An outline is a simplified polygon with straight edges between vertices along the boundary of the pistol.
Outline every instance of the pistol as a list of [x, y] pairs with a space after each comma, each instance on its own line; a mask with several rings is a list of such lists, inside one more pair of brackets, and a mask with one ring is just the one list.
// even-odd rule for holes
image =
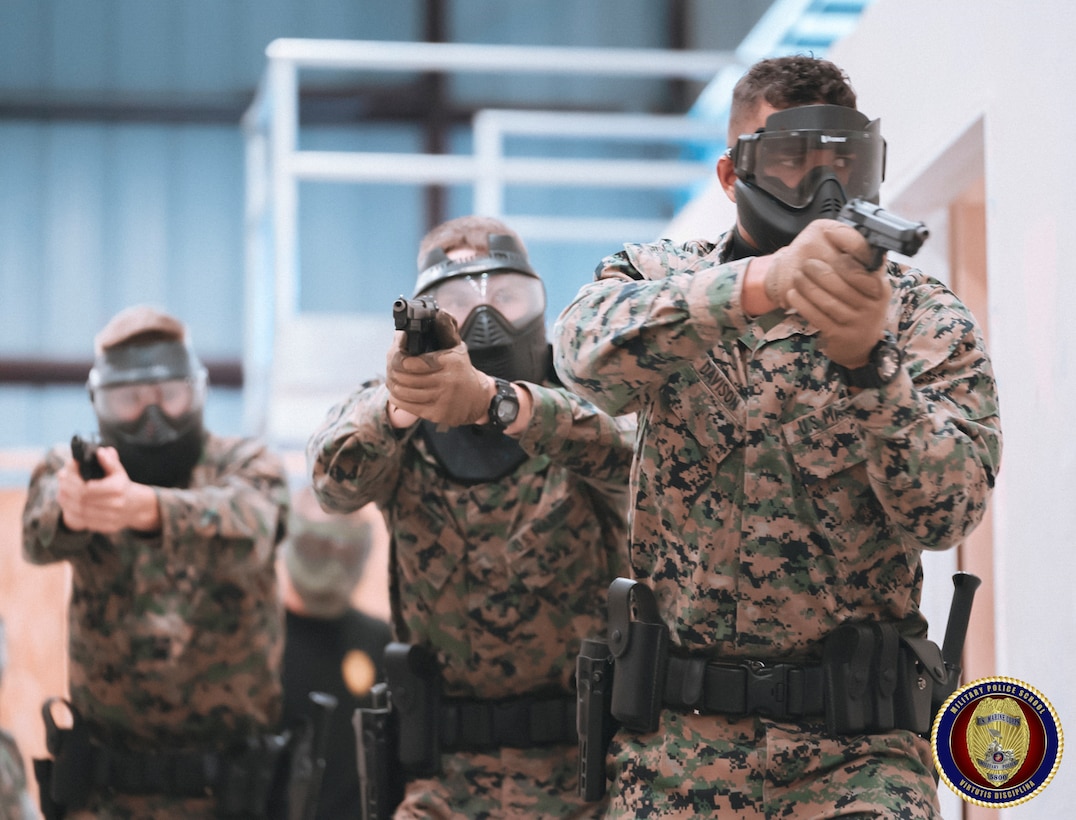
[[105, 477], [105, 472], [98, 459], [97, 454], [99, 443], [93, 436], [86, 439], [77, 434], [71, 438], [71, 453], [78, 466], [80, 476], [85, 481], [100, 479]]
[[439, 349], [434, 325], [439, 309], [435, 300], [430, 297], [421, 297], [414, 299], [407, 299], [401, 296], [393, 303], [393, 317], [395, 329], [405, 332], [405, 349], [409, 355], [418, 355]]
[[578, 771], [579, 775], [579, 795], [586, 803], [601, 800], [606, 790], [605, 762], [608, 747], [619, 723], [611, 716], [611, 698], [614, 669], [613, 657], [605, 642], [584, 638], [577, 660], [576, 674], [577, 688], [577, 729], [579, 749]]
[[868, 201], [856, 198], [849, 201], [844, 205], [837, 219], [856, 228], [867, 240], [874, 252], [869, 270], [877, 269], [887, 251], [895, 251], [909, 257], [915, 255], [929, 235], [929, 230], [924, 223], [907, 220]]

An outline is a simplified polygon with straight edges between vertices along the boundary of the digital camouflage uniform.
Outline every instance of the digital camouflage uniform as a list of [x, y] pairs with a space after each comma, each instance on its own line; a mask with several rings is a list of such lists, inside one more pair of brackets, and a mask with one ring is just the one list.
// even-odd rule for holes
[[25, 767], [15, 739], [5, 731], [0, 730], [0, 817], [4, 820], [36, 820], [38, 814], [28, 795]]
[[[162, 530], [152, 535], [126, 530], [115, 536], [68, 530], [61, 521], [56, 474], [70, 455], [67, 447], [54, 448], [32, 474], [23, 520], [24, 554], [35, 565], [67, 560], [74, 571], [69, 615], [70, 699], [99, 742], [124, 746], [133, 751], [214, 750], [278, 728], [281, 706], [279, 671], [283, 645], [283, 620], [274, 567], [275, 550], [288, 510], [288, 493], [282, 463], [255, 440], [209, 436], [186, 489], [154, 487], [161, 512]], [[69, 813], [67, 818], [213, 818], [213, 801], [96, 794], [86, 812]]]
[[[315, 491], [325, 507], [344, 513], [376, 501], [391, 533], [392, 610], [396, 640], [426, 645], [438, 653], [447, 696], [492, 699], [537, 693], [572, 693], [575, 661], [581, 639], [604, 634], [605, 596], [610, 581], [627, 569], [626, 496], [634, 424], [613, 419], [563, 389], [526, 384], [534, 399], [534, 416], [519, 442], [528, 457], [510, 476], [497, 481], [466, 485], [444, 476], [416, 426], [396, 432], [388, 423], [386, 386], [370, 383], [330, 411], [325, 423], [307, 447]], [[598, 812], [578, 799], [576, 744], [482, 753], [446, 753], [441, 755], [442, 775], [411, 781], [397, 817], [564, 817]]]
[[[610, 413], [638, 412], [638, 459], [633, 471], [634, 516], [630, 541], [634, 576], [653, 586], [674, 653], [818, 663], [822, 638], [840, 623], [870, 619], [897, 623], [905, 634], [925, 634], [926, 623], [920, 611], [921, 551], [957, 545], [981, 520], [999, 463], [1001, 447], [995, 384], [981, 333], [967, 308], [940, 282], [892, 263], [887, 267], [894, 294], [887, 324], [905, 355], [903, 370], [890, 385], [850, 395], [820, 350], [816, 334], [797, 315], [748, 318], [739, 301], [747, 259], [728, 263], [728, 234], [719, 243], [630, 245], [598, 266], [597, 281], [586, 286], [556, 322], [556, 366], [566, 384]], [[928, 742], [902, 730], [864, 737], [826, 738], [822, 722], [782, 723], [755, 716], [738, 719], [665, 710], [655, 735], [619, 733], [612, 744], [611, 814], [616, 816], [821, 817], [844, 816], [935, 817], [938, 811]]]

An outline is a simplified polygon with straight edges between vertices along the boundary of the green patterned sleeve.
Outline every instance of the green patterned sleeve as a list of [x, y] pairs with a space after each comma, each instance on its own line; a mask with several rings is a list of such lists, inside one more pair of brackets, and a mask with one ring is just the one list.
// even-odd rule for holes
[[57, 498], [57, 474], [69, 456], [69, 449], [58, 445], [51, 450], [32, 472], [23, 513], [23, 555], [29, 563], [41, 565], [78, 557], [84, 554], [92, 538], [92, 533], [85, 531], [71, 531], [64, 526], [60, 507]]
[[276, 545], [284, 533], [290, 501], [285, 473], [281, 460], [256, 439], [233, 438], [211, 440], [213, 448], [206, 461], [213, 469], [205, 484], [188, 489], [155, 488], [161, 513], [161, 549], [180, 555], [189, 552], [185, 559], [198, 565], [223, 557], [216, 553], [225, 546], [252, 557], [254, 567], [272, 557]]
[[653, 245], [632, 245], [601, 263], [596, 281], [582, 288], [574, 301], [559, 315], [554, 328], [554, 358], [557, 372], [568, 387], [614, 416], [638, 411], [647, 398], [663, 385], [672, 372], [703, 355], [720, 341], [733, 339], [742, 333], [748, 321], [740, 306], [739, 294], [748, 259], [721, 265], [713, 246], [694, 243], [679, 247], [666, 242]]
[[920, 280], [904, 279], [905, 307], [898, 339], [905, 356], [904, 368], [892, 383], [879, 389], [861, 391], [852, 402], [868, 451], [868, 471], [874, 491], [889, 515], [920, 547], [940, 550], [959, 544], [982, 519], [1000, 466], [1002, 445], [997, 388], [982, 334], [968, 309], [945, 286], [924, 277]]
[[307, 446], [307, 464], [314, 491], [323, 507], [338, 513], [352, 512], [372, 501], [382, 506], [390, 499], [399, 480], [402, 455], [416, 428], [398, 432], [389, 424], [387, 411], [388, 389], [382, 384], [370, 383], [331, 409], [322, 425], [311, 437]]
[[547, 455], [552, 462], [592, 481], [606, 482], [626, 486], [629, 478], [636, 430], [634, 415], [614, 417], [602, 412], [591, 403], [563, 388], [535, 385], [527, 382], [526, 386], [534, 401], [532, 418], [519, 443], [531, 455]]

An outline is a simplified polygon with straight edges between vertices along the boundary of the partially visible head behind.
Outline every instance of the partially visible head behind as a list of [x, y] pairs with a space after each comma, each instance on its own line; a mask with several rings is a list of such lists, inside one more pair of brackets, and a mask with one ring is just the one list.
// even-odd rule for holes
[[302, 614], [315, 618], [332, 619], [340, 617], [351, 607], [353, 594], [362, 577], [374, 538], [373, 518], [363, 510], [351, 515], [332, 515], [321, 510], [307, 486], [294, 494], [287, 535], [281, 546], [281, 555], [289, 584], [301, 604]]
[[95, 360], [86, 383], [98, 422], [102, 443], [115, 447], [128, 474], [135, 482], [161, 486], [184, 486], [189, 479], [190, 472], [200, 456], [204, 439], [203, 412], [207, 378], [205, 369], [194, 353], [182, 321], [149, 305], [135, 305], [117, 313], [95, 337]]
[[540, 277], [531, 265], [523, 241], [516, 232], [497, 219], [473, 215], [450, 220], [434, 228], [421, 240], [418, 256], [418, 276], [414, 291], [415, 296], [429, 296], [456, 319], [474, 366], [491, 375], [509, 380], [543, 381], [546, 375], [548, 356], [545, 332], [545, 290]]
[[835, 218], [846, 200], [857, 197], [877, 202], [884, 171], [885, 149], [878, 120], [871, 121], [856, 109], [856, 96], [843, 71], [829, 61], [801, 56], [766, 59], [753, 66], [735, 86], [730, 117], [729, 156], [718, 163], [723, 186], [737, 204], [738, 227], [744, 239], [761, 253], [770, 253], [790, 243], [807, 224], [817, 218]]

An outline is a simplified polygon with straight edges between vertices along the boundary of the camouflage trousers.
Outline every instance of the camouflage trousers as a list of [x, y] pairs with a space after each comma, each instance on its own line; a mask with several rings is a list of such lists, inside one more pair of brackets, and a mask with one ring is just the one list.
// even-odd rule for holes
[[395, 820], [434, 818], [441, 820], [492, 820], [500, 818], [597, 818], [603, 815], [604, 803], [584, 803], [578, 795], [578, 751], [575, 745], [527, 749], [506, 748], [486, 753], [447, 753], [441, 755], [442, 772], [435, 777], [411, 780], [407, 785], [404, 799], [394, 814]]
[[641, 735], [620, 731], [610, 744], [610, 776], [608, 817], [692, 817], [816, 820], [824, 818], [879, 818], [907, 820], [941, 820], [929, 742], [907, 731], [839, 738], [827, 737], [823, 722], [779, 723], [756, 717], [736, 718], [665, 711], [656, 733]]

